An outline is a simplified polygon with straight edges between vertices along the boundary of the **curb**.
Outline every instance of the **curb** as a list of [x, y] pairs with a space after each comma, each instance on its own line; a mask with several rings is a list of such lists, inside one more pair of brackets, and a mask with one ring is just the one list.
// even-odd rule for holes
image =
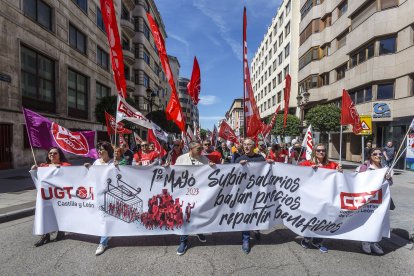
[[33, 207], [31, 207], [23, 209], [10, 212], [3, 214], [0, 215], [0, 223], [8, 222], [14, 220], [22, 218], [29, 216], [34, 215], [35, 211], [35, 206]]

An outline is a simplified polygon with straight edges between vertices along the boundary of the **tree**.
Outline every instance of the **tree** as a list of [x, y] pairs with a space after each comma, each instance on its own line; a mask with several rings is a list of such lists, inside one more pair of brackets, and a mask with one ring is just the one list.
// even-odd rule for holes
[[207, 135], [207, 130], [201, 128], [200, 131], [200, 136], [201, 140], [205, 140]]
[[[96, 120], [100, 123], [104, 125], [106, 125], [105, 111], [111, 115], [115, 117], [116, 113], [117, 103], [117, 96], [106, 96], [108, 97], [104, 97], [96, 104], [95, 109], [95, 114]], [[137, 108], [135, 103], [132, 98], [127, 98], [126, 100], [128, 104], [129, 104], [135, 108]]]
[[307, 121], [307, 125], [311, 124], [314, 129], [319, 131], [322, 133], [327, 133], [331, 131], [339, 131], [340, 127], [340, 123], [341, 109], [336, 106], [332, 104], [326, 105], [318, 105], [310, 109], [307, 113], [305, 117], [306, 121]]
[[[300, 124], [300, 120], [294, 115], [288, 114], [286, 126], [286, 128], [284, 128], [284, 118], [283, 114], [278, 114], [276, 118], [276, 122], [274, 127], [271, 132], [272, 134], [279, 135], [283, 137], [288, 136], [296, 136], [300, 134], [300, 127], [299, 129]], [[271, 119], [270, 117], [267, 122], [270, 123]]]
[[311, 124], [313, 129], [321, 132], [321, 142], [327, 142], [327, 133], [334, 131], [340, 131], [340, 122], [341, 112], [340, 108], [332, 104], [327, 105], [318, 105], [314, 107], [309, 110], [305, 117], [307, 125]]

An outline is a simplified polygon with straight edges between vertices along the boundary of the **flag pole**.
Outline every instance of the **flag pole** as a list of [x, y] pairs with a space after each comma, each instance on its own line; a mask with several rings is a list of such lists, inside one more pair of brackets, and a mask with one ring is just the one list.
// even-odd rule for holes
[[390, 168], [389, 167], [386, 173], [387, 174], [391, 172], [395, 166], [397, 162], [402, 156], [407, 149], [409, 147], [405, 147], [402, 151], [399, 156], [396, 156], [396, 157]]
[[[408, 129], [403, 139], [397, 152], [395, 156], [398, 156], [400, 151], [402, 147], [405, 142], [405, 140], [407, 137], [411, 129], [409, 126]], [[395, 158], [393, 163], [392, 166], [396, 165], [394, 163], [396, 163], [396, 159]]]
[[26, 120], [26, 116], [24, 108], [23, 109], [23, 113], [24, 117], [23, 115], [25, 122], [26, 130], [29, 140], [29, 142], [32, 154], [35, 164], [36, 167], [38, 167], [38, 166], [35, 156], [32, 144], [30, 133], [28, 127], [27, 121]]
[[364, 159], [365, 154], [364, 141], [364, 135], [361, 135], [362, 149], [362, 162], [360, 163], [364, 163], [365, 160]]
[[246, 137], [247, 132], [246, 127], [246, 110], [245, 103], [246, 87], [246, 83], [245, 60], [245, 55], [247, 59], [247, 53], [245, 53], [245, 33], [247, 33], [247, 30], [244, 29], [248, 27], [245, 26], [245, 20], [247, 20], [246, 10], [246, 7], [244, 7], [243, 20], [243, 26], [242, 43], [242, 47], [243, 51], [242, 52], [242, 58], [243, 62], [242, 63], [243, 83], [243, 99], [242, 103], [243, 109], [243, 116], [244, 120], [243, 121], [243, 135], [244, 139], [248, 137]]
[[343, 133], [343, 127], [341, 124], [340, 129], [340, 142], [339, 157], [339, 164], [341, 164], [342, 156], [342, 141], [343, 137], [342, 139]]

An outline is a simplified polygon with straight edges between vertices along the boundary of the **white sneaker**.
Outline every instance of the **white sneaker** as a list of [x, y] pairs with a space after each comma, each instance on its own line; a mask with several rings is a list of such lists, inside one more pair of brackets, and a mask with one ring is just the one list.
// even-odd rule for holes
[[104, 254], [104, 252], [108, 246], [106, 244], [106, 246], [102, 244], [99, 244], [97, 249], [95, 253], [96, 256], [101, 255], [103, 252]]
[[383, 255], [384, 254], [383, 250], [379, 244], [377, 243], [371, 243], [371, 248], [374, 253], [379, 255]]
[[362, 251], [367, 254], [371, 254], [371, 243], [369, 242], [362, 242]]

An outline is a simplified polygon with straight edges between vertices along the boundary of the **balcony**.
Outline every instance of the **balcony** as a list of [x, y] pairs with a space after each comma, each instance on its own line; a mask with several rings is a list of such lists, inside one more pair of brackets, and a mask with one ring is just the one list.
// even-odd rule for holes
[[131, 19], [127, 18], [121, 18], [120, 23], [122, 30], [125, 33], [131, 38], [133, 38], [135, 34], [134, 23]]
[[128, 76], [125, 77], [126, 81], [126, 87], [128, 92], [134, 92], [135, 90], [135, 85], [134, 78], [132, 77], [126, 77]]
[[127, 63], [129, 65], [133, 65], [135, 62], [135, 55], [128, 46], [123, 46], [122, 49], [123, 47], [122, 53], [123, 51], [123, 56], [125, 63]]
[[131, 12], [135, 7], [135, 1], [133, 0], [122, 0], [122, 2]]

